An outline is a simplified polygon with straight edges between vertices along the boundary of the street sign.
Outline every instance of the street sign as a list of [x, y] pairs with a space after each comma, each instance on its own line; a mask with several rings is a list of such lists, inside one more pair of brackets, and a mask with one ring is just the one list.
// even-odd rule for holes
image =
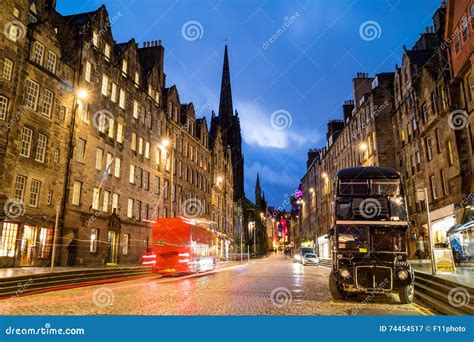
[[423, 189], [417, 189], [416, 194], [417, 203], [418, 202], [420, 202], [425, 200], [425, 190]]

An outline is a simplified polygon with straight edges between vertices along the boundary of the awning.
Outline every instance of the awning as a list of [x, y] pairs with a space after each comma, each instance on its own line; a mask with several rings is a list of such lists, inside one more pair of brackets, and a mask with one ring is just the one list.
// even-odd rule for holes
[[473, 220], [463, 224], [459, 224], [452, 227], [448, 230], [447, 234], [448, 236], [452, 235], [456, 233], [459, 233], [467, 229], [473, 229], [474, 227], [474, 220]]

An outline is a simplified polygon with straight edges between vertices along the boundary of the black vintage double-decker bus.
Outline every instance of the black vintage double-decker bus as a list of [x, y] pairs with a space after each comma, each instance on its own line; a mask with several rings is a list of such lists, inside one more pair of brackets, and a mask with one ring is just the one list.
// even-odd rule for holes
[[334, 187], [334, 226], [331, 230], [332, 248], [332, 272], [330, 276], [329, 285], [331, 294], [334, 299], [343, 299], [351, 292], [381, 293], [388, 292], [398, 292], [402, 303], [409, 303], [413, 301], [414, 291], [414, 274], [407, 260], [406, 232], [408, 228], [408, 220], [405, 199], [401, 182], [400, 176], [395, 169], [384, 167], [355, 167], [340, 170], [336, 173]]

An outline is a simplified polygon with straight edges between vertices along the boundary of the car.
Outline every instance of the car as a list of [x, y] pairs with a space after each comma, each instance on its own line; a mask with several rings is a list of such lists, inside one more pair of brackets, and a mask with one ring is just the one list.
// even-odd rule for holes
[[311, 248], [304, 247], [302, 248], [297, 250], [294, 255], [293, 262], [298, 263], [302, 263], [304, 255], [309, 253], [310, 254], [314, 254], [314, 250]]
[[314, 254], [310, 253], [308, 253], [304, 255], [302, 259], [302, 265], [319, 265], [320, 261], [318, 257]]

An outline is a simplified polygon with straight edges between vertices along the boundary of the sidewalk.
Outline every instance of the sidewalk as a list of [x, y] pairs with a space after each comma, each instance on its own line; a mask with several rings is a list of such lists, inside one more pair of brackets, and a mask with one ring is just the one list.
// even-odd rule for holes
[[[470, 267], [457, 267], [455, 273], [451, 274], [445, 274], [439, 273], [433, 276], [438, 278], [447, 280], [452, 282], [463, 286], [472, 290], [474, 281], [474, 268]], [[430, 260], [408, 260], [408, 261], [416, 272], [420, 272], [425, 274], [432, 275], [432, 271], [431, 264]]]
[[[0, 279], [9, 278], [19, 277], [31, 275], [51, 274], [51, 267], [17, 267], [15, 268], [0, 268]], [[72, 272], [76, 271], [95, 270], [115, 269], [132, 268], [142, 268], [145, 266], [130, 264], [132, 265], [119, 265], [103, 266], [99, 265], [93, 266], [60, 266], [54, 267], [53, 273]]]

